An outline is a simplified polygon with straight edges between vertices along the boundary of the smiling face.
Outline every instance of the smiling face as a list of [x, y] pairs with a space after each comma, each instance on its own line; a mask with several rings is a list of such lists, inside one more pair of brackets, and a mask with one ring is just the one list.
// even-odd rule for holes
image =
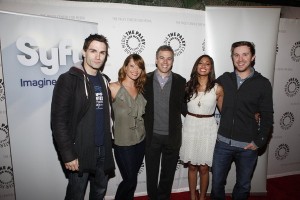
[[142, 69], [136, 64], [132, 58], [131, 58], [128, 64], [128, 66], [127, 64], [125, 68], [126, 76], [126, 77], [135, 81], [136, 80], [139, 78], [142, 72]]
[[252, 55], [252, 54], [249, 47], [247, 46], [239, 46], [233, 49], [232, 58], [233, 63], [236, 70], [238, 74], [247, 74], [251, 72], [252, 61], [255, 59], [255, 55]]
[[162, 51], [159, 51], [156, 57], [156, 63], [159, 74], [163, 77], [167, 76], [171, 70], [173, 65], [174, 57], [174, 56], [173, 52], [165, 50], [160, 50]]
[[83, 64], [85, 69], [88, 74], [92, 75], [96, 75], [97, 71], [103, 66], [106, 60], [107, 56], [107, 48], [105, 43], [94, 40], [95, 41], [92, 41], [87, 49], [87, 50], [82, 52], [84, 59]]
[[197, 68], [197, 72], [199, 76], [208, 76], [212, 69], [212, 65], [211, 60], [207, 57], [203, 57], [199, 62]]

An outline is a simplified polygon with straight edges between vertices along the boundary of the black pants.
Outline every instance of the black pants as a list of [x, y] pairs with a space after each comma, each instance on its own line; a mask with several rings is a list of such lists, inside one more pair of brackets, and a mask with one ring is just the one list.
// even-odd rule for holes
[[[149, 199], [154, 200], [169, 200], [172, 188], [175, 173], [178, 161], [179, 155], [179, 149], [174, 149], [167, 146], [169, 136], [165, 136], [156, 134], [153, 134], [152, 140], [150, 146], [146, 147], [146, 152], [145, 156], [146, 162], [146, 169], [147, 187], [147, 191]], [[158, 181], [159, 172], [160, 168], [160, 176]]]

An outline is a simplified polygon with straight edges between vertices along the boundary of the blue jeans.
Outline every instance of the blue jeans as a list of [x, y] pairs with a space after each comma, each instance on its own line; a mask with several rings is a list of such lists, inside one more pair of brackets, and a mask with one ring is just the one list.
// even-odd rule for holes
[[108, 180], [108, 175], [105, 175], [103, 168], [104, 168], [104, 161], [105, 155], [104, 146], [101, 146], [96, 148], [97, 154], [97, 159], [96, 170], [95, 174], [85, 173], [81, 176], [76, 172], [70, 172], [68, 175], [69, 182], [68, 183], [66, 195], [65, 200], [83, 200], [85, 195], [86, 185], [87, 187], [88, 180], [90, 180], [90, 190], [89, 199], [92, 200], [102, 200], [104, 199], [107, 188]]
[[236, 182], [232, 194], [232, 200], [247, 200], [250, 192], [251, 186], [251, 180], [253, 173], [257, 160], [258, 155], [256, 150], [245, 150], [242, 148], [230, 146], [230, 145], [223, 142], [217, 141], [215, 146], [213, 159], [212, 170], [212, 183], [211, 200], [225, 200], [225, 189], [226, 181], [232, 162], [235, 162], [236, 168]]
[[122, 177], [123, 179], [121, 183], [119, 185], [115, 196], [115, 200], [133, 200], [134, 198], [134, 194], [137, 184], [138, 173], [143, 161], [145, 152], [145, 142], [143, 141], [135, 145], [129, 146], [119, 146], [115, 145], [114, 148], [115, 158]]

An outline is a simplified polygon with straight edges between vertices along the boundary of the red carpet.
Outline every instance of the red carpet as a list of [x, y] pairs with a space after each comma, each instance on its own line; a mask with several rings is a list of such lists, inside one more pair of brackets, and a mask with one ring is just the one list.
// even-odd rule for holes
[[[252, 196], [248, 199], [251, 200], [300, 200], [300, 173], [299, 175], [295, 175], [276, 178], [268, 179], [267, 182], [267, 195], [265, 196]], [[189, 193], [187, 192], [183, 192], [181, 193], [172, 193], [171, 198], [171, 200], [189, 200]], [[147, 200], [147, 196], [142, 196], [144, 197], [135, 197], [134, 200]], [[231, 197], [227, 197], [226, 200], [231, 200]], [[210, 200], [209, 196], [206, 200]]]

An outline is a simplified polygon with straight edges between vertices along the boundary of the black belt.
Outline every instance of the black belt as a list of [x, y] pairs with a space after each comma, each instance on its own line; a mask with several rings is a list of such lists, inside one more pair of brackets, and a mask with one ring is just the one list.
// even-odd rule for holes
[[188, 112], [187, 113], [187, 114], [198, 118], [207, 118], [215, 116], [213, 114], [211, 115], [206, 115], [196, 114]]

